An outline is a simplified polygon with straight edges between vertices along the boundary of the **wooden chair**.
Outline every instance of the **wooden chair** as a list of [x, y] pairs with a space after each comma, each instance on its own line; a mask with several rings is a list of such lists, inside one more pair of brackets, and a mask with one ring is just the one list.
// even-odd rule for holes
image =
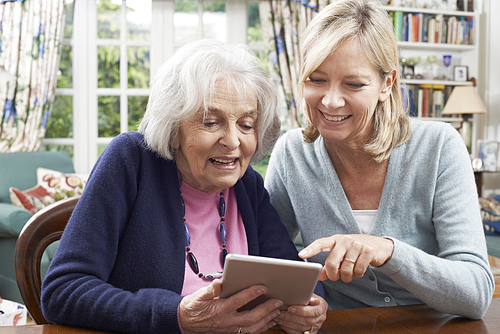
[[42, 256], [46, 248], [55, 241], [60, 239], [68, 221], [80, 197], [72, 197], [54, 203], [37, 212], [36, 214], [32, 216], [23, 228], [16, 242], [15, 255], [15, 271], [17, 283], [20, 291], [21, 296], [28, 311], [33, 320], [38, 324], [48, 324], [47, 320], [43, 316], [41, 308], [41, 279], [40, 268]]

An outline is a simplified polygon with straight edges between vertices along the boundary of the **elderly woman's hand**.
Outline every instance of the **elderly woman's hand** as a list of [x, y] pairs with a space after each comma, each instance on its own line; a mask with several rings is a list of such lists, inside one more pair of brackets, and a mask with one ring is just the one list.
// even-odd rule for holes
[[275, 321], [287, 334], [303, 334], [304, 332], [317, 333], [326, 319], [326, 314], [328, 307], [327, 302], [322, 298], [314, 294], [307, 306], [290, 306], [287, 311], [282, 312]]
[[364, 275], [369, 265], [378, 266], [382, 265], [391, 258], [394, 248], [394, 244], [391, 239], [363, 234], [339, 235], [341, 234], [316, 240], [300, 252], [299, 256], [303, 258], [309, 258], [321, 252], [330, 252], [320, 276], [320, 280], [324, 280], [329, 279], [333, 281], [340, 279], [347, 283], [351, 282], [353, 277], [360, 278]]
[[179, 306], [179, 319], [182, 329], [185, 334], [196, 333], [236, 333], [240, 331], [245, 334], [260, 333], [275, 326], [275, 322], [272, 320], [279, 316], [280, 312], [278, 308], [282, 306], [282, 302], [275, 299], [269, 300], [249, 311], [237, 312], [239, 308], [261, 295], [265, 294], [268, 289], [264, 286], [253, 286], [238, 293], [226, 299], [217, 299], [221, 292], [221, 280], [214, 280], [209, 286], [200, 289], [191, 295], [184, 297]]

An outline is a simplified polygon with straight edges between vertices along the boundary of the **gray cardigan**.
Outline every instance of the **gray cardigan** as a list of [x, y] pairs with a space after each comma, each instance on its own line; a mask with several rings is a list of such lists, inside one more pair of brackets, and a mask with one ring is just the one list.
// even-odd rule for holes
[[[331, 309], [353, 308], [425, 303], [440, 311], [472, 318], [481, 318], [489, 306], [494, 289], [494, 281], [488, 262], [486, 246], [470, 159], [462, 139], [456, 130], [447, 123], [412, 120], [413, 128], [411, 138], [405, 143], [395, 148], [390, 158], [382, 196], [374, 224], [368, 234], [372, 235], [390, 237], [395, 245], [393, 256], [383, 266], [377, 267], [370, 266], [364, 276], [349, 283], [325, 281], [324, 286], [327, 300]], [[353, 234], [361, 232], [328, 154], [322, 136], [310, 144], [303, 142], [301, 129], [295, 129], [284, 134], [279, 140], [272, 154], [264, 183], [274, 204], [293, 241], [300, 230], [305, 246], [317, 239], [335, 234]], [[312, 257], [312, 261], [323, 263], [328, 254], [324, 253]]]

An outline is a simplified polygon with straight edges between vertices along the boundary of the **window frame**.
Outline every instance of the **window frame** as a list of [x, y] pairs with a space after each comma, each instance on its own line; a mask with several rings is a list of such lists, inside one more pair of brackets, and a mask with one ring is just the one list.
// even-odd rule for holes
[[[126, 13], [124, 4], [121, 10], [121, 29], [120, 40], [97, 39], [97, 1], [74, 1], [73, 26], [73, 33], [72, 38], [63, 40], [63, 44], [72, 46], [72, 70], [73, 84], [72, 88], [56, 88], [56, 95], [65, 96], [72, 96], [73, 104], [73, 138], [44, 138], [42, 142], [43, 146], [51, 145], [60, 146], [64, 145], [73, 146], [73, 162], [76, 171], [80, 173], [89, 173], [97, 160], [99, 145], [107, 145], [114, 138], [110, 137], [98, 137], [98, 96], [120, 96], [120, 132], [128, 132], [128, 96], [149, 96], [149, 88], [145, 89], [128, 88], [127, 62], [127, 47], [132, 46], [150, 46], [150, 78], [153, 78], [158, 69], [174, 52], [177, 47], [174, 43], [174, 0], [152, 0], [152, 8], [150, 41], [128, 40], [125, 32], [126, 22]], [[120, 45], [120, 88], [97, 88], [98, 67], [97, 54], [98, 46]], [[258, 0], [226, 0], [227, 26], [227, 42], [232, 43], [247, 44], [248, 12], [248, 3], [258, 3]], [[262, 45], [250, 45], [253, 50], [262, 50]], [[201, 4], [204, 0], [198, 0]]]

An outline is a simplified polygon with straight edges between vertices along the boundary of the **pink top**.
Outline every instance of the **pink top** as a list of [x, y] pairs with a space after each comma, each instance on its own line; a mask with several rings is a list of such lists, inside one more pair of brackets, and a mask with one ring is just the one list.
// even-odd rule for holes
[[[197, 259], [200, 273], [207, 274], [222, 271], [222, 265], [220, 260], [222, 251], [222, 244], [219, 234], [220, 218], [218, 209], [220, 196], [219, 192], [212, 194], [206, 193], [196, 189], [182, 182], [181, 187], [182, 197], [185, 203], [186, 217], [186, 223], [189, 229], [191, 237], [191, 251]], [[233, 187], [223, 191], [226, 204], [225, 226], [227, 233], [226, 244], [228, 253], [244, 254], [248, 254], [248, 247], [246, 234], [242, 219], [237, 208], [237, 202]], [[188, 262], [186, 251], [185, 272], [184, 284], [181, 295], [185, 296], [193, 293], [202, 287], [208, 286], [212, 280], [206, 280], [197, 276], [191, 268]]]

